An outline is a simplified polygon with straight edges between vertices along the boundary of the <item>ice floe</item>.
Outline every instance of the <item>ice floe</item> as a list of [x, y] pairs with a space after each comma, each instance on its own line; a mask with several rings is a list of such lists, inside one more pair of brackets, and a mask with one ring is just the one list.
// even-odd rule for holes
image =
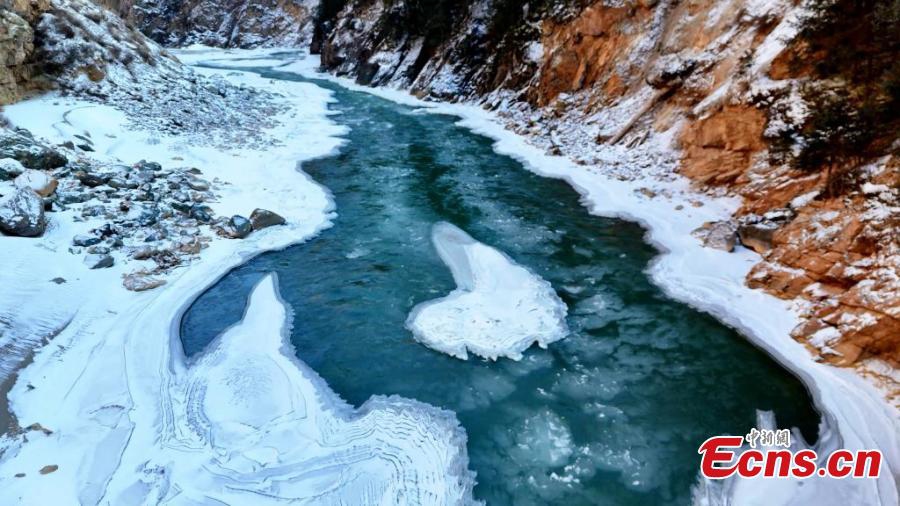
[[447, 296], [415, 306], [407, 321], [407, 326], [418, 341], [429, 347], [462, 359], [468, 359], [468, 352], [493, 360], [504, 357], [520, 360], [523, 352], [535, 342], [542, 347], [565, 337], [568, 332], [565, 319], [568, 310], [548, 282], [518, 264], [501, 252], [475, 240], [462, 230], [449, 223], [443, 222], [435, 225], [432, 232], [432, 240], [441, 258], [451, 271], [458, 288]]
[[307, 501], [319, 504], [457, 504], [471, 498], [472, 477], [466, 466], [465, 434], [452, 413], [399, 397], [373, 397], [357, 411], [342, 401], [314, 372], [297, 359], [288, 339], [292, 315], [277, 294], [275, 275], [266, 276], [253, 290], [243, 320], [225, 332], [190, 370], [183, 413], [175, 418], [181, 421], [180, 448], [205, 448], [203, 452], [185, 451], [186, 455], [173, 459], [168, 471], [169, 484], [187, 497], [213, 499], [229, 504], [253, 503], [257, 494], [285, 501]]

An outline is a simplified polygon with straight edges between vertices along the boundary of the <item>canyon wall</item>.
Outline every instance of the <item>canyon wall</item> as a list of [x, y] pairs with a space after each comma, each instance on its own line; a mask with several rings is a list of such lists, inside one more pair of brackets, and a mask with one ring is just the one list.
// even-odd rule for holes
[[312, 36], [312, 22], [318, 0], [108, 0], [96, 0], [116, 12], [131, 25], [138, 27], [150, 38], [165, 46], [182, 46], [196, 44], [225, 47], [288, 46], [307, 46]]

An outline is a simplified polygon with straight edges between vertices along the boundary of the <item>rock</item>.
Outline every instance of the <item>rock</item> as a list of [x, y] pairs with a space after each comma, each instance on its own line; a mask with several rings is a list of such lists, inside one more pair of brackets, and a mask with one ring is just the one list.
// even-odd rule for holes
[[110, 255], [106, 254], [88, 254], [84, 259], [84, 264], [88, 266], [89, 269], [95, 269], [108, 268], [114, 266], [114, 259]]
[[158, 163], [154, 162], [150, 162], [142, 160], [136, 164], [136, 168], [140, 170], [148, 170], [154, 172], [158, 172], [162, 170], [162, 166]]
[[132, 258], [136, 260], [146, 260], [152, 258], [157, 252], [156, 248], [148, 246], [143, 246], [138, 248], [131, 253]]
[[101, 243], [101, 238], [95, 235], [91, 235], [81, 234], [83, 235], [78, 235], [73, 238], [73, 246], [82, 247], [87, 247], [95, 245]]
[[39, 470], [40, 475], [46, 475], [54, 472], [58, 470], [59, 466], [57, 465], [46, 465]]
[[235, 236], [241, 239], [248, 236], [253, 230], [253, 225], [248, 219], [239, 215], [235, 215], [227, 222], [235, 230]]
[[0, 158], [13, 158], [27, 168], [46, 171], [65, 166], [68, 162], [67, 158], [54, 149], [36, 143], [34, 139], [20, 131], [6, 132], [0, 138]]
[[84, 185], [90, 187], [97, 187], [106, 184], [110, 179], [110, 175], [90, 173], [79, 171], [74, 174], [74, 177], [80, 181]]
[[93, 231], [99, 233], [101, 237], [106, 238], [115, 236], [119, 235], [119, 231], [113, 224], [109, 223], [105, 223], [105, 224], [98, 228]]
[[170, 206], [175, 210], [188, 215], [191, 211], [192, 207], [190, 204], [176, 201], [171, 201]]
[[248, 236], [253, 231], [253, 227], [251, 221], [244, 217], [239, 215], [235, 215], [230, 218], [225, 229], [228, 236], [233, 238], [242, 239]]
[[704, 246], [722, 250], [729, 252], [733, 251], [738, 239], [736, 225], [730, 221], [720, 221], [716, 222], [708, 222], [691, 233], [700, 240]]
[[159, 218], [159, 210], [154, 206], [134, 206], [126, 215], [126, 219], [135, 221], [139, 226], [151, 226], [157, 223]]
[[259, 230], [273, 226], [282, 225], [286, 223], [284, 218], [274, 212], [263, 209], [255, 209], [250, 216], [251, 225], [253, 230]]
[[110, 187], [118, 189], [137, 189], [140, 185], [136, 182], [127, 180], [121, 177], [114, 177], [109, 179], [107, 183]]
[[203, 246], [201, 242], [195, 238], [184, 238], [179, 241], [178, 247], [178, 251], [186, 254], [193, 255], [199, 254]]
[[198, 221], [203, 223], [207, 223], [211, 221], [213, 217], [213, 212], [211, 208], [207, 206], [194, 205], [190, 209], [190, 216]]
[[56, 278], [51, 279], [51, 283], [52, 282], [59, 285], [67, 282], [65, 278], [60, 277], [56, 277]]
[[773, 222], [763, 221], [764, 222], [743, 224], [738, 227], [738, 233], [741, 243], [745, 246], [761, 254], [771, 249], [774, 232], [779, 229], [779, 225]]
[[203, 180], [199, 179], [188, 179], [187, 184], [192, 190], [199, 191], [209, 191], [210, 187], [209, 183]]
[[44, 427], [39, 423], [34, 423], [24, 429], [27, 431], [38, 431], [44, 433], [45, 435], [49, 435], [53, 434], [53, 431]]
[[27, 237], [36, 237], [42, 235], [46, 228], [46, 222], [43, 201], [39, 195], [29, 188], [18, 188], [15, 192], [0, 199], [0, 231], [9, 235]]
[[27, 169], [16, 177], [14, 183], [17, 188], [30, 188], [42, 197], [46, 197], [54, 193], [58, 185], [58, 180], [43, 172], [31, 169]]
[[25, 171], [24, 165], [12, 158], [4, 158], [0, 160], [0, 181], [14, 179]]
[[66, 205], [78, 203], [83, 203], [92, 198], [92, 196], [89, 192], [81, 191], [58, 191], [55, 194], [55, 198], [59, 204]]
[[132, 175], [132, 179], [137, 183], [141, 185], [151, 183], [156, 179], [156, 175], [154, 171], [147, 169], [142, 169]]
[[156, 279], [148, 276], [142, 273], [133, 273], [124, 277], [123, 281], [123, 285], [128, 291], [140, 292], [154, 289], [167, 283], [165, 280]]

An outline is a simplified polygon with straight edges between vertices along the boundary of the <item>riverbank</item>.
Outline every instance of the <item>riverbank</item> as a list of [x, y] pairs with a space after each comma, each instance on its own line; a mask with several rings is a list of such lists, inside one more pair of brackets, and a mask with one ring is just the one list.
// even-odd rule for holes
[[[295, 499], [328, 493], [317, 482], [336, 469], [355, 470], [366, 485], [351, 489], [336, 487], [330, 492], [348, 503], [361, 501], [350, 493], [382, 493], [385, 498], [424, 495], [463, 499], [471, 494], [471, 477], [466, 471], [465, 440], [452, 414], [401, 399], [377, 399], [358, 413], [337, 398], [313, 372], [300, 366], [289, 347], [279, 345], [283, 322], [269, 321], [257, 330], [269, 339], [252, 360], [220, 349], [220, 360], [229, 366], [220, 380], [237, 387], [205, 389], [183, 355], [177, 331], [181, 315], [193, 299], [225, 273], [255, 255], [312, 238], [331, 223], [334, 208], [328, 192], [297, 169], [300, 162], [332, 153], [340, 144], [343, 131], [328, 120], [329, 92], [309, 84], [272, 83], [247, 73], [229, 72], [227, 80], [235, 86], [275, 93], [282, 107], [249, 146], [234, 142], [224, 148], [200, 143], [188, 135], [168, 134], [139, 127], [110, 105], [50, 95], [13, 105], [4, 111], [12, 124], [60, 144], [73, 134], [90, 135], [94, 157], [129, 165], [144, 159], [199, 169], [214, 187], [215, 199], [206, 203], [219, 216], [246, 215], [258, 206], [279, 213], [287, 223], [257, 231], [240, 240], [214, 236], [193, 261], [164, 275], [165, 285], [136, 294], [122, 287], [122, 275], [142, 263], [119, 257], [112, 267], [90, 271], [70, 249], [73, 234], [93, 224], [75, 219], [73, 213], [54, 213], [42, 239], [2, 238], [10, 278], [3, 300], [21, 299], [40, 316], [72, 315], [64, 329], [35, 353], [33, 362], [23, 369], [9, 394], [10, 406], [23, 430], [0, 438], [1, 503], [76, 504], [217, 500], [231, 504], [255, 504], [261, 494]], [[251, 413], [256, 430], [235, 430], [248, 419], [238, 406], [260, 402], [260, 392], [272, 394], [277, 408], [289, 408], [277, 421]], [[317, 476], [303, 475], [311, 457], [336, 464]], [[416, 427], [417, 438], [398, 440], [393, 434], [409, 432], [399, 425]], [[290, 438], [280, 437], [280, 426], [302, 431]], [[368, 462], [403, 456], [390, 467]], [[226, 403], [214, 394], [227, 391], [232, 395]], [[275, 392], [293, 392], [287, 404]], [[303, 452], [296, 452], [296, 441], [307, 441]], [[58, 273], [66, 283], [50, 283]], [[347, 452], [369, 445], [372, 451]], [[192, 114], [217, 114], [200, 108]]]
[[[496, 141], [495, 150], [520, 160], [527, 168], [541, 175], [566, 180], [583, 195], [586, 207], [594, 214], [625, 218], [646, 226], [649, 240], [663, 252], [650, 269], [651, 276], [670, 296], [711, 314], [742, 333], [802, 379], [810, 389], [824, 418], [816, 448], [822, 455], [840, 447], [852, 450], [878, 448], [886, 454], [881, 477], [877, 482], [812, 479], [816, 486], [782, 483], [778, 490], [735, 484], [731, 490], [700, 488], [702, 494], [728, 493], [751, 503], [764, 493], [767, 502], [871, 503], [894, 504], [898, 502], [896, 477], [900, 464], [900, 419], [896, 406], [887, 400], [887, 394], [853, 371], [818, 363], [805, 348], [790, 337], [790, 332], [799, 322], [798, 308], [762, 292], [749, 289], [743, 281], [760, 256], [743, 248], [732, 254], [703, 247], [690, 233], [704, 223], [728, 218], [741, 205], [737, 199], [715, 198], [692, 191], [689, 181], [665, 170], [676, 157], [661, 138], [647, 147], [630, 150], [615, 145], [599, 158], [618, 166], [610, 172], [603, 165], [591, 166], [580, 165], [560, 156], [550, 156], [507, 128], [508, 120], [475, 106], [462, 104], [439, 104], [421, 101], [402, 91], [357, 86], [347, 80], [311, 71], [308, 63], [292, 63], [288, 56], [279, 70], [337, 82], [342, 85], [437, 113], [462, 117], [460, 124]], [[616, 170], [628, 169], [629, 163], [658, 168], [650, 177], [627, 179], [616, 177]], [[724, 497], [705, 496], [700, 500], [723, 501]], [[271, 53], [259, 51], [244, 54], [250, 57]], [[191, 58], [204, 59], [198, 52]]]
[[[272, 137], [298, 139], [294, 144], [222, 153], [192, 145], [188, 140], [145, 135], [122, 143], [120, 123], [96, 121], [96, 116], [86, 115], [82, 127], [98, 129], [99, 153], [118, 157], [134, 148], [134, 156], [179, 157], [177, 161], [202, 167], [206, 176], [227, 182], [214, 209], [221, 214], [246, 213], [260, 202], [287, 217], [288, 227], [276, 227], [238, 243], [216, 238], [196, 263], [175, 272], [165, 287], [138, 295], [121, 290], [121, 273], [117, 268], [83, 275], [68, 284], [71, 294], [48, 299], [73, 304], [77, 317], [54, 341], [39, 352], [10, 394], [12, 405], [23, 426], [38, 423], [53, 432], [29, 431], [27, 444], [21, 436], [4, 440], [5, 453], [0, 468], [3, 477], [26, 473], [0, 494], [14, 503], [24, 497], [37, 502], [96, 502], [104, 497], [113, 502], [127, 494], [160, 499], [190, 488], [184, 497], [195, 496], [218, 481], [189, 473], [208, 458], [205, 438], [189, 433], [196, 428], [178, 422], [185, 403], [183, 376], [188, 367], [181, 353], [176, 330], [182, 312], [198, 294], [230, 269], [262, 251], [281, 248], [315, 235], [328, 221], [330, 206], [326, 192], [294, 169], [295, 161], [325, 155], [339, 145], [338, 132], [327, 120], [326, 97], [312, 85], [289, 86], [229, 71], [229, 80], [279, 91], [292, 106], [282, 127], [270, 132]], [[432, 104], [417, 101], [404, 93], [359, 88], [435, 112], [461, 116], [463, 125], [496, 140], [496, 151], [515, 157], [538, 174], [567, 180], [582, 193], [591, 212], [639, 221], [648, 228], [649, 239], [665, 252], [650, 269], [653, 277], [670, 295], [711, 313], [739, 329], [801, 377], [813, 391], [825, 418], [818, 449], [875, 447], [887, 452], [881, 481], [817, 481], [817, 486], [779, 488], [780, 497], [771, 488], [759, 489], [769, 503], [790, 497], [799, 502], [869, 503], [896, 504], [897, 414], [878, 392], [850, 372], [819, 364], [787, 336], [796, 316], [787, 304], [743, 286], [743, 275], [756, 258], [747, 250], [731, 255], [702, 248], [688, 233], [699, 224], [730, 212], [738, 203], [695, 196], [682, 181], [621, 181], [596, 168], [578, 166], [560, 157], [550, 157], [504, 128], [497, 117], [473, 106]], [[81, 260], [66, 252], [71, 234], [55, 236], [52, 228], [46, 245], [17, 249], [17, 263], [26, 266], [15, 282], [34, 286], [48, 276], [35, 266], [49, 265], [71, 272], [82, 272]], [[105, 106], [60, 102], [58, 109], [48, 108], [56, 98], [43, 98], [11, 108], [11, 120], [52, 139], [60, 133], [46, 122], [49, 109], [58, 116], [82, 106], [102, 111]], [[270, 56], [264, 64], [291, 64], [283, 69], [320, 78], [311, 59], [296, 63]], [[267, 52], [230, 52], [226, 65], [256, 66], [260, 62], [235, 60], [265, 56]], [[222, 56], [222, 52], [183, 52], [183, 60], [193, 63]], [[458, 451], [458, 436], [434, 432], [441, 448]], [[258, 452], [241, 461], [254, 469], [267, 461]], [[751, 488], [737, 485], [737, 497], [747, 499]], [[172, 458], [186, 459], [182, 466], [170, 464]], [[247, 169], [265, 165], [265, 174]], [[460, 462], [451, 460], [455, 473]]]

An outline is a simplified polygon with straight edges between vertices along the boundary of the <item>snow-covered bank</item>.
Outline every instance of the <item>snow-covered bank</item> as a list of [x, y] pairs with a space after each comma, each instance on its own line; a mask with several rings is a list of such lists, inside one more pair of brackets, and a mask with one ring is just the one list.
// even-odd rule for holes
[[[90, 131], [97, 156], [130, 164], [143, 159], [196, 167], [217, 184], [217, 201], [208, 203], [219, 215], [244, 214], [261, 205], [285, 217], [287, 225], [258, 231], [241, 240], [214, 239], [195, 262], [170, 274], [164, 287], [136, 294], [123, 289], [121, 275], [139, 263], [120, 257], [112, 268], [91, 272], [70, 252], [71, 238], [97, 223], [75, 221], [69, 213], [53, 213], [50, 228], [40, 240], [0, 237], [4, 260], [17, 268], [4, 271], [3, 304], [19, 302], [37, 313], [21, 320], [20, 332], [40, 331], [38, 324], [65, 322], [50, 344], [39, 349], [10, 392], [10, 405], [24, 431], [0, 439], [0, 504], [265, 504], [288, 500], [392, 503], [412, 497], [424, 503], [451, 504], [470, 501], [473, 478], [467, 470], [465, 435], [452, 414], [397, 397], [374, 399], [356, 411], [339, 400], [315, 374], [294, 358], [293, 350], [284, 344], [287, 317], [270, 278], [258, 287], [242, 324], [232, 329], [192, 368], [186, 362], [178, 335], [180, 317], [199, 293], [233, 268], [257, 254], [307, 240], [329, 225], [334, 209], [328, 192], [296, 168], [298, 162], [329, 154], [339, 146], [342, 129], [327, 119], [330, 93], [311, 84], [267, 81], [251, 74], [231, 72], [228, 81], [278, 93], [286, 107], [274, 127], [260, 133], [278, 142], [223, 150], [196, 143], [193, 138], [125, 128], [127, 117], [113, 107], [47, 95], [6, 109], [10, 121], [56, 143]], [[67, 279], [61, 286], [48, 280], [58, 275]]]
[[[496, 150], [519, 160], [532, 171], [545, 176], [566, 180], [581, 193], [590, 212], [598, 215], [620, 217], [642, 223], [648, 229], [648, 239], [663, 252], [649, 269], [651, 276], [670, 296], [712, 314], [741, 332], [801, 378], [811, 391], [823, 416], [820, 439], [814, 447], [822, 454], [838, 448], [854, 450], [878, 448], [885, 456], [880, 479], [874, 480], [842, 480], [811, 478], [802, 487], [798, 482], [780, 481], [777, 487], [736, 486], [730, 490], [734, 496], [707, 498], [714, 501], [729, 501], [740, 504], [758, 504], [762, 499], [767, 504], [898, 504], [897, 476], [900, 471], [900, 414], [872, 385], [852, 371], [817, 363], [805, 348], [790, 338], [790, 332], [798, 323], [798, 315], [789, 304], [745, 286], [743, 279], [760, 257], [747, 249], [732, 254], [704, 248], [690, 234], [703, 223], [729, 217], [738, 204], [732, 199], [714, 199], [691, 191], [687, 181], [673, 175], [664, 184], [654, 177], [624, 181], [609, 175], [602, 168], [578, 165], [563, 157], [549, 156], [522, 137], [504, 128], [503, 121], [494, 114], [472, 105], [436, 104], [419, 101], [402, 91], [366, 88], [329, 76], [311, 72], [308, 65], [296, 66], [287, 59], [279, 69], [319, 78], [332, 79], [348, 87], [435, 112], [460, 116], [461, 125], [494, 139]], [[599, 155], [601, 159], [616, 159], [627, 164], [623, 148], [619, 146]]]
[[446, 297], [420, 304], [410, 314], [407, 325], [418, 341], [429, 347], [462, 359], [467, 359], [467, 351], [492, 360], [502, 357], [520, 360], [523, 352], [535, 342], [542, 347], [563, 338], [568, 332], [565, 320], [567, 309], [548, 282], [515, 263], [500, 251], [476, 241], [462, 230], [449, 223], [438, 223], [432, 231], [432, 241], [442, 259], [452, 273], [458, 288]]

